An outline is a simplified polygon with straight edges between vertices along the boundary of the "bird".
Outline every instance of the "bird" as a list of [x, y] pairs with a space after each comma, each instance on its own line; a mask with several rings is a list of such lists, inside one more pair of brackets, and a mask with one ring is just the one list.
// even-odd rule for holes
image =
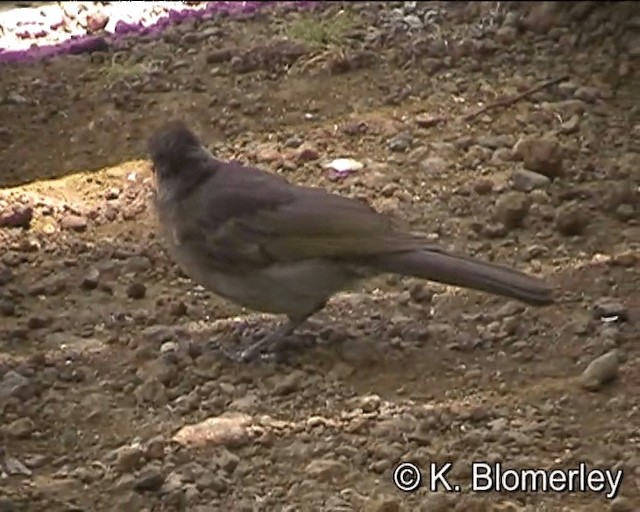
[[554, 288], [541, 279], [510, 267], [453, 252], [433, 243], [423, 235], [410, 230], [397, 219], [377, 211], [366, 202], [331, 192], [323, 188], [295, 184], [276, 174], [238, 161], [217, 159], [183, 119], [174, 119], [165, 122], [150, 134], [147, 143], [154, 183], [153, 204], [161, 236], [172, 259], [194, 282], [223, 298], [253, 311], [285, 316], [286, 320], [279, 327], [239, 352], [239, 360], [248, 361], [279, 345], [312, 315], [323, 309], [332, 296], [366, 279], [383, 274], [394, 274], [413, 277], [514, 299], [533, 306], [554, 304]]

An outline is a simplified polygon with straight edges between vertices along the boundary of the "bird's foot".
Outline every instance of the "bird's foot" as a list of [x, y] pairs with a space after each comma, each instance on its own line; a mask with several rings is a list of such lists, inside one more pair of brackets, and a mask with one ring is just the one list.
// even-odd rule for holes
[[305, 340], [296, 336], [294, 340], [287, 336], [282, 336], [276, 332], [257, 340], [253, 339], [247, 343], [243, 343], [237, 348], [232, 345], [219, 343], [213, 340], [210, 345], [228, 359], [237, 363], [250, 363], [258, 361], [281, 363], [286, 362], [291, 354], [305, 348], [315, 345], [315, 340]]
[[219, 342], [215, 340], [211, 340], [208, 344], [209, 348], [223, 355], [227, 359], [233, 362], [238, 363], [245, 362], [241, 357], [241, 351], [230, 348], [227, 344]]
[[315, 337], [309, 337], [294, 335], [286, 335], [276, 331], [275, 333], [252, 343], [238, 354], [240, 359], [245, 362], [249, 362], [258, 359], [273, 362], [282, 363], [288, 360], [291, 355], [312, 347], [316, 345]]
[[248, 344], [241, 344], [240, 348], [235, 348], [227, 344], [214, 341], [210, 341], [210, 347], [219, 352], [228, 359], [237, 363], [247, 363], [259, 360], [281, 362], [286, 358], [286, 343], [277, 339], [272, 336], [267, 336], [257, 341], [252, 341]]
[[297, 326], [302, 322], [289, 320], [274, 331], [267, 333], [262, 332], [256, 341], [256, 336], [250, 336], [245, 332], [244, 340], [251, 340], [248, 345], [242, 344], [245, 347], [235, 351], [214, 342], [215, 347], [225, 356], [235, 362], [241, 362], [245, 363], [254, 361], [258, 359], [266, 361], [284, 362], [287, 358], [289, 351], [289, 347], [297, 349], [306, 344], [299, 339], [293, 340], [291, 338]]

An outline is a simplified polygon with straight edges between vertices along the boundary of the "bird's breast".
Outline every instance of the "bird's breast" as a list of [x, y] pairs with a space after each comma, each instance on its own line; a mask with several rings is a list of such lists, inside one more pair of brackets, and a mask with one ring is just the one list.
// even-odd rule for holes
[[316, 260], [307, 260], [300, 262], [280, 263], [252, 270], [246, 270], [241, 273], [231, 273], [206, 270], [203, 265], [188, 262], [182, 257], [183, 267], [193, 280], [222, 297], [253, 310], [267, 313], [284, 314], [294, 317], [306, 315], [320, 307], [335, 293], [347, 287], [357, 278], [348, 268], [328, 261]]

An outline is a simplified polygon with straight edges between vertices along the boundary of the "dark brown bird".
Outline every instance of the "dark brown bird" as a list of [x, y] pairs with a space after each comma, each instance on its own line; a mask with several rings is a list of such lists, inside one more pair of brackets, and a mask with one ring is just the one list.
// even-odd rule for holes
[[512, 298], [536, 306], [553, 303], [552, 289], [541, 280], [511, 268], [453, 253], [430, 243], [424, 238], [401, 228], [393, 221], [360, 201], [330, 193], [323, 189], [295, 185], [276, 175], [235, 162], [227, 162], [215, 159], [185, 123], [173, 120], [153, 134], [148, 142], [156, 183], [155, 205], [161, 230], [173, 258], [195, 282], [223, 297], [255, 311], [286, 315], [289, 319], [280, 329], [246, 349], [240, 356], [244, 359], [252, 358], [269, 345], [289, 335], [310, 316], [322, 309], [332, 295], [353, 285], [356, 281], [384, 273], [392, 273], [420, 278]]

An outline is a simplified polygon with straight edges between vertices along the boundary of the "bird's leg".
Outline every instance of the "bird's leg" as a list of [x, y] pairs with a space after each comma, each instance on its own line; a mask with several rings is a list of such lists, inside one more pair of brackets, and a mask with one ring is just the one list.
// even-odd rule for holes
[[231, 351], [223, 345], [216, 342], [212, 342], [216, 350], [218, 350], [231, 360], [237, 362], [247, 362], [259, 356], [265, 349], [269, 348], [271, 352], [276, 352], [283, 346], [286, 339], [292, 335], [296, 329], [315, 313], [324, 308], [326, 302], [319, 305], [311, 311], [305, 314], [294, 316], [289, 316], [286, 322], [269, 334], [265, 335], [260, 339], [239, 352]]
[[283, 339], [289, 337], [310, 315], [296, 319], [290, 318], [283, 324], [270, 334], [255, 342], [241, 352], [239, 357], [243, 361], [248, 361], [253, 359], [261, 353], [265, 348], [270, 347], [276, 349], [283, 344], [282, 343]]

